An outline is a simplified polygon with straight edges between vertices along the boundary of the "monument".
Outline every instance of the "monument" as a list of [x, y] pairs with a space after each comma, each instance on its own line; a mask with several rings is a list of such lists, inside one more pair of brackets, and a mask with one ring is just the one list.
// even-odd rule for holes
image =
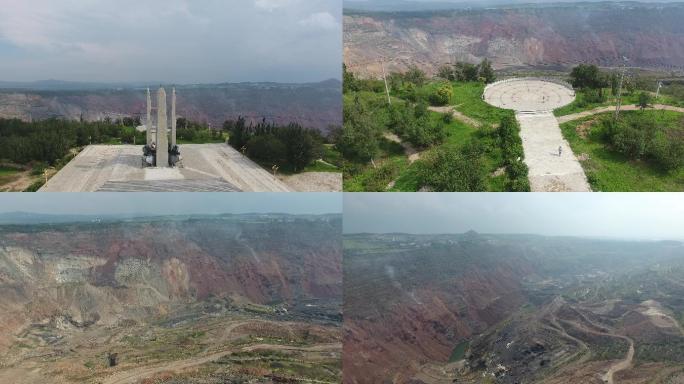
[[157, 149], [156, 154], [156, 159], [155, 163], [157, 167], [164, 167], [169, 165], [168, 158], [169, 143], [167, 131], [168, 130], [167, 119], [166, 92], [161, 86], [158, 91], [157, 98], [158, 102], [157, 107], [157, 118], [156, 141], [156, 145]]
[[176, 143], [176, 92], [174, 87], [172, 91], [171, 122], [171, 128], [169, 129], [167, 110], [167, 101], [166, 92], [164, 88], [160, 86], [157, 95], [157, 104], [156, 109], [157, 113], [156, 124], [152, 121], [152, 111], [153, 109], [149, 87], [147, 90], [147, 120], [145, 125], [147, 141], [143, 151], [143, 166], [168, 167], [173, 167], [181, 160], [180, 151]]

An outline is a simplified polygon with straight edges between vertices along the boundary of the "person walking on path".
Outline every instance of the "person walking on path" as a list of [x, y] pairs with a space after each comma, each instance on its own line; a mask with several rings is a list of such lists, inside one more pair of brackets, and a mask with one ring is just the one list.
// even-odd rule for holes
[[561, 157], [562, 155], [562, 146], [559, 146], [558, 149], [558, 156]]

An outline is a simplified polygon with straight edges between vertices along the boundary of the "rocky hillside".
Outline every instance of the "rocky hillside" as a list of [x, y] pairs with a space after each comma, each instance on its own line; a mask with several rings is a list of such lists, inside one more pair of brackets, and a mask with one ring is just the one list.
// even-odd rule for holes
[[[253, 121], [265, 119], [281, 124], [296, 122], [306, 127], [315, 128], [327, 132], [330, 126], [341, 126], [340, 82], [334, 79], [326, 82], [306, 84], [243, 83], [178, 87], [178, 115], [193, 121], [209, 123], [214, 127], [220, 127], [224, 121], [244, 116]], [[33, 88], [28, 84], [11, 84], [3, 83], [0, 92], [0, 118], [41, 119], [55, 117], [73, 119], [100, 120], [108, 116], [114, 118], [121, 116], [145, 116], [146, 98], [144, 88], [127, 87], [103, 90], [102, 88], [92, 89], [85, 84], [78, 89], [78, 84], [72, 84], [62, 89], [44, 86]]]
[[[470, 233], [461, 235], [420, 236], [395, 234], [381, 235], [345, 235], [344, 325], [345, 329], [344, 383], [392, 382], [397, 383], [420, 383], [431, 364], [443, 365], [448, 363], [457, 345], [497, 329], [500, 324], [526, 305], [542, 307], [553, 301], [561, 288], [580, 283], [584, 278], [607, 279], [610, 274], [619, 275], [651, 263], [682, 261], [684, 246], [679, 243], [640, 243], [527, 236], [494, 236]], [[481, 342], [477, 347], [487, 349], [491, 345]], [[455, 367], [446, 369], [453, 373]]]
[[496, 68], [540, 68], [563, 69], [581, 62], [587, 62], [605, 66], [622, 65], [623, 56], [630, 58], [630, 66], [681, 71], [684, 67], [684, 3], [650, 4], [626, 2], [622, 3], [601, 3], [557, 4], [542, 6], [523, 5], [485, 9], [470, 9], [400, 12], [387, 12], [345, 11], [344, 26], [345, 62], [352, 71], [364, 75], [376, 76], [382, 71], [377, 59], [384, 57], [390, 71], [401, 71], [412, 65], [416, 65], [433, 74], [444, 63], [459, 61], [478, 62], [488, 57]]
[[218, 297], [242, 303], [296, 305], [309, 301], [340, 302], [342, 291], [341, 250], [341, 220], [339, 216], [305, 217], [281, 216], [228, 216], [217, 218], [185, 219], [171, 218], [112, 223], [6, 226], [0, 227], [0, 322], [1, 326], [0, 349], [8, 345], [13, 334], [26, 325], [61, 318], [80, 326], [96, 323], [103, 326], [118, 324], [126, 319], [142, 320], [165, 313], [172, 307]]

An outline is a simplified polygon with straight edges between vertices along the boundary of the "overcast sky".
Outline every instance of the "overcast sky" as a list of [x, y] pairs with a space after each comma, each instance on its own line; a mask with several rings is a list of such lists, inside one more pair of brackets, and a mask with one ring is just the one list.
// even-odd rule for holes
[[358, 233], [362, 232], [381, 233], [397, 232], [410, 233], [463, 233], [471, 229], [483, 233], [522, 233], [548, 235], [591, 236], [645, 239], [669, 239], [684, 240], [684, 195], [676, 193], [612, 193], [600, 194], [578, 193], [529, 193], [525, 194], [505, 193], [433, 193], [377, 194], [347, 193], [344, 197], [344, 233]]
[[30, 81], [50, 79], [99, 82], [164, 82], [181, 84], [254, 81], [303, 82], [340, 78], [342, 57], [341, 0], [25, 0], [0, 0], [0, 81]]
[[48, 195], [11, 193], [9, 194], [0, 194], [0, 214], [19, 211], [33, 213], [82, 215], [131, 214], [149, 215], [182, 214], [260, 213], [322, 214], [327, 213], [341, 213], [342, 205], [342, 195], [334, 193], [132, 193], [56, 193]]

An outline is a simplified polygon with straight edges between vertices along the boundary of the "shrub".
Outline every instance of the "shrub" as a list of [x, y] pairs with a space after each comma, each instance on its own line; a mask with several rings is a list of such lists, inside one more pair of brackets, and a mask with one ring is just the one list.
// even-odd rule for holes
[[430, 104], [434, 106], [443, 106], [449, 104], [453, 95], [453, 90], [450, 85], [446, 84], [441, 86], [433, 93], [429, 97]]
[[667, 170], [674, 170], [684, 165], [684, 142], [664, 133], [659, 135], [653, 140], [652, 147], [650, 151], [655, 159], [657, 161]]
[[460, 151], [454, 151], [449, 149], [441, 148], [437, 149], [419, 164], [418, 177], [422, 185], [429, 187], [433, 190], [439, 192], [456, 191], [467, 192], [484, 191], [486, 187], [485, 183], [486, 177], [481, 149], [472, 143], [467, 145]]
[[277, 138], [273, 135], [265, 135], [263, 136], [256, 136], [250, 139], [246, 146], [247, 146], [247, 152], [249, 157], [261, 162], [266, 162], [274, 164], [282, 164], [284, 161], [286, 156], [287, 150], [284, 144]]
[[368, 111], [358, 98], [352, 103], [344, 103], [343, 112], [344, 119], [343, 128], [334, 139], [335, 146], [345, 158], [352, 159], [364, 162], [368, 162], [375, 156], [379, 149], [379, 142], [381, 134], [380, 129], [380, 125], [375, 114]]

